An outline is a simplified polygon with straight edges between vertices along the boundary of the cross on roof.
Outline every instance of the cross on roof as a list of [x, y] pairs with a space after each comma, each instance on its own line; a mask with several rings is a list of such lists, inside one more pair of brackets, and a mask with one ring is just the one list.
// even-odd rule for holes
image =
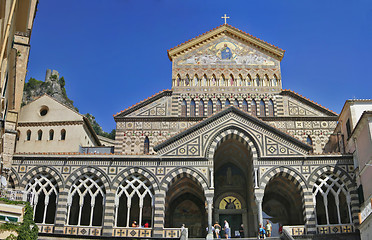
[[224, 18], [225, 22], [224, 24], [227, 24], [227, 19], [231, 18], [229, 17], [227, 17], [225, 13], [223, 17], [220, 18]]

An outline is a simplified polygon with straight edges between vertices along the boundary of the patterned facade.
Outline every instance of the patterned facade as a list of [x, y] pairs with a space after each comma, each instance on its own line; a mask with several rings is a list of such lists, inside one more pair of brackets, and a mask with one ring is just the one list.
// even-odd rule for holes
[[[115, 115], [116, 127], [115, 154], [96, 155], [59, 153], [37, 154], [31, 153], [15, 154], [10, 179], [14, 188], [22, 191], [25, 198], [29, 197], [36, 210], [35, 215], [41, 232], [49, 238], [54, 234], [129, 237], [175, 238], [183, 235], [181, 225], [185, 224], [191, 237], [206, 237], [205, 228], [217, 221], [229, 220], [234, 234], [238, 227], [243, 223], [245, 236], [257, 236], [257, 226], [267, 218], [276, 224], [283, 224], [294, 235], [340, 233], [354, 232], [357, 226], [358, 200], [356, 189], [352, 154], [325, 153], [324, 149], [337, 124], [338, 115], [290, 90], [283, 90], [280, 68], [280, 62], [285, 54], [283, 50], [226, 24], [167, 51], [172, 64], [172, 89], [163, 91]], [[35, 189], [54, 189], [42, 194]], [[141, 228], [131, 225], [135, 221], [141, 226], [150, 226]]]

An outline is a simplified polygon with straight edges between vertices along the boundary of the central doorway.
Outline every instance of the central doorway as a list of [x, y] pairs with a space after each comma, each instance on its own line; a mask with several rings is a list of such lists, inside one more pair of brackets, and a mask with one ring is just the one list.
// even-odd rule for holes
[[247, 143], [243, 141], [239, 136], [232, 134], [224, 138], [224, 140], [217, 148], [214, 155], [214, 183], [215, 189], [214, 196], [214, 224], [217, 220], [221, 226], [224, 227], [224, 220], [228, 220], [231, 230], [231, 237], [235, 236], [236, 231], [239, 231], [241, 224], [243, 224], [244, 235], [250, 237], [254, 237], [255, 235], [257, 223], [257, 213], [253, 209], [257, 208], [254, 199], [253, 166], [253, 159], [251, 150]]

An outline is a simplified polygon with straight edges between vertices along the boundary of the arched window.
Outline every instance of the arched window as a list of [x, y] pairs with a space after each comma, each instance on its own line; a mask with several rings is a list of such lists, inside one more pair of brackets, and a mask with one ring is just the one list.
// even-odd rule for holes
[[220, 100], [221, 99], [218, 99], [216, 105], [216, 111], [219, 112], [222, 108], [222, 104]]
[[244, 99], [242, 103], [242, 110], [246, 112], [248, 112], [248, 104], [246, 100]]
[[67, 130], [63, 129], [61, 131], [61, 140], [65, 140], [66, 138], [66, 131]]
[[328, 173], [320, 176], [314, 185], [313, 190], [313, 196], [314, 202], [316, 206], [317, 225], [342, 224], [347, 224], [352, 223], [351, 210], [350, 206], [351, 202], [351, 196], [341, 178], [336, 176], [332, 173]]
[[223, 74], [220, 79], [219, 87], [220, 86], [224, 86], [225, 84], [225, 78]]
[[259, 75], [256, 75], [255, 84], [255, 86], [260, 86], [260, 80]]
[[49, 173], [43, 172], [44, 173], [39, 173], [30, 181], [28, 183], [25, 188], [24, 199], [29, 201], [34, 210], [34, 220], [36, 223], [49, 224], [53, 224], [55, 220], [55, 216], [57, 204], [59, 189], [56, 181]]
[[270, 99], [268, 103], [268, 115], [270, 116], [274, 116], [274, 104], [272, 100]]
[[187, 113], [187, 104], [185, 99], [184, 99], [181, 104], [181, 115], [182, 117], [186, 117]]
[[230, 81], [229, 85], [232, 86], [236, 86], [234, 78], [232, 74], [230, 76]]
[[271, 85], [273, 86], [277, 86], [278, 84], [277, 78], [275, 74], [273, 78], [271, 81]]
[[189, 75], [186, 75], [185, 82], [185, 86], [189, 86], [190, 82], [190, 78]]
[[244, 84], [243, 83], [244, 81], [242, 75], [239, 75], [238, 79], [237, 86], [243, 86]]
[[42, 130], [39, 130], [38, 133], [38, 139], [37, 140], [41, 141], [42, 139]]
[[217, 84], [216, 76], [214, 75], [213, 74], [211, 81], [210, 86], [216, 86]]
[[226, 99], [225, 103], [225, 107], [229, 107], [230, 106], [230, 102], [229, 99]]
[[196, 106], [194, 105], [196, 105], [194, 100], [191, 100], [190, 105], [190, 116], [193, 117], [196, 115]]
[[176, 82], [176, 86], [180, 86], [181, 78], [179, 74], [177, 76]]
[[27, 130], [27, 135], [26, 133], [27, 137], [26, 135], [26, 140], [29, 141], [31, 140], [31, 130]]
[[130, 227], [130, 223], [134, 221], [138, 221], [138, 225], [141, 226], [147, 222], [152, 227], [152, 215], [154, 204], [153, 198], [154, 192], [150, 182], [146, 178], [138, 174], [127, 177], [118, 188], [116, 193], [115, 202], [115, 225], [118, 227]]
[[251, 113], [253, 116], [257, 116], [257, 105], [255, 101], [256, 100], [252, 100], [251, 105]]
[[49, 140], [53, 140], [54, 136], [54, 131], [52, 128], [49, 132]]
[[260, 117], [262, 117], [266, 116], [266, 108], [265, 103], [262, 99], [260, 102]]
[[202, 79], [201, 86], [207, 86], [207, 78], [205, 74]]
[[205, 101], [201, 100], [199, 102], [199, 116], [203, 117], [204, 115], [204, 102]]
[[313, 142], [310, 136], [308, 135], [306, 140], [307, 144], [312, 145], [313, 145]]
[[265, 77], [263, 82], [263, 86], [270, 86], [270, 81], [267, 75], [265, 73]]
[[98, 177], [91, 173], [86, 173], [76, 180], [69, 192], [67, 200], [68, 211], [68, 215], [67, 217], [69, 225], [86, 226], [102, 226], [103, 215], [103, 209], [105, 200], [105, 196], [106, 192], [102, 181]]
[[212, 115], [213, 113], [213, 103], [211, 99], [208, 101], [208, 116]]
[[195, 75], [193, 81], [194, 86], [199, 86], [199, 80], [197, 75]]
[[150, 143], [149, 139], [146, 135], [144, 142], [144, 154], [149, 154], [149, 151]]
[[234, 102], [234, 107], [239, 108], [239, 103], [237, 99], [235, 99]]
[[248, 74], [247, 79], [246, 83], [247, 81], [247, 86], [253, 86], [254, 85], [252, 79], [251, 75], [249, 74]]

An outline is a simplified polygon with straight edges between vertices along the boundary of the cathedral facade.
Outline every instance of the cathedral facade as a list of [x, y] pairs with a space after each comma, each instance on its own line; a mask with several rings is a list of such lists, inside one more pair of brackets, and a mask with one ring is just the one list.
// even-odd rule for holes
[[[167, 51], [172, 64], [172, 88], [158, 93], [115, 115], [116, 131], [114, 154], [86, 154], [75, 152], [19, 152], [15, 154], [9, 179], [14, 189], [19, 190], [23, 198], [30, 200], [35, 210], [35, 220], [39, 225], [41, 235], [49, 239], [57, 235], [71, 235], [113, 237], [134, 237], [175, 238], [180, 237], [182, 223], [188, 230], [189, 237], [205, 237], [207, 233], [205, 229], [217, 222], [229, 221], [234, 237], [242, 224], [245, 236], [256, 237], [258, 225], [269, 219], [275, 226], [281, 224], [293, 235], [341, 234], [346, 235], [355, 232], [358, 221], [359, 204], [356, 189], [352, 155], [325, 151], [329, 139], [337, 125], [338, 115], [314, 102], [290, 90], [283, 90], [280, 64], [285, 51], [231, 26], [225, 24]], [[21, 134], [16, 144], [21, 145], [27, 136]], [[39, 127], [33, 123], [34, 130]]]

